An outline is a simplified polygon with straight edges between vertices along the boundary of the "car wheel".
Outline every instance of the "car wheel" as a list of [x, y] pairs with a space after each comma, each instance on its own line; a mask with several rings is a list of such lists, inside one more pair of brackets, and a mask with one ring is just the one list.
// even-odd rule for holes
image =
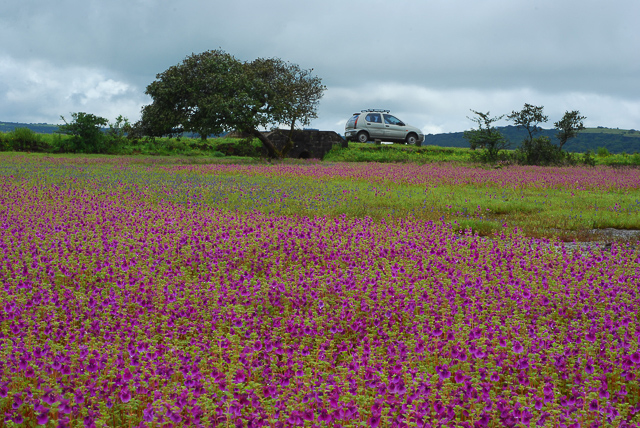
[[369, 140], [369, 136], [367, 132], [362, 131], [358, 133], [357, 138], [358, 142], [363, 143], [367, 143]]
[[416, 134], [415, 133], [411, 133], [407, 135], [406, 140], [407, 144], [414, 145], [416, 145], [418, 141], [418, 138]]

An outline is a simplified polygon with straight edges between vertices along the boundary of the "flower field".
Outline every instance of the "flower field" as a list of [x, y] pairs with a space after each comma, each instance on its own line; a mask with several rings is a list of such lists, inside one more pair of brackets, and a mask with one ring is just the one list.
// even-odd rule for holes
[[[555, 240], [530, 238], [508, 226], [487, 237], [454, 230], [442, 207], [433, 212], [431, 198], [442, 188], [484, 196], [469, 202], [476, 220], [528, 191], [540, 206], [546, 199], [603, 198], [599, 208], [613, 220], [634, 225], [640, 215], [632, 202], [640, 197], [640, 175], [637, 170], [528, 168], [489, 170], [448, 166], [310, 164], [300, 165], [213, 165], [187, 166], [132, 162], [131, 158], [36, 158], [1, 155], [0, 160], [0, 384], [0, 426], [263, 427], [559, 427], [640, 426], [640, 248], [626, 244], [569, 250]], [[383, 216], [369, 216], [370, 209], [390, 206]], [[415, 201], [399, 211], [398, 200]], [[496, 195], [507, 190], [510, 196], [496, 202]]]

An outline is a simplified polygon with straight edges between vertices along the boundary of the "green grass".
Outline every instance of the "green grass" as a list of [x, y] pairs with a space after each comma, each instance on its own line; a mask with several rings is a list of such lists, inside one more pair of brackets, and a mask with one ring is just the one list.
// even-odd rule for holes
[[594, 229], [614, 228], [619, 229], [640, 229], [640, 191], [612, 192], [591, 190], [587, 191], [556, 189], [534, 190], [507, 189], [491, 186], [480, 188], [469, 186], [442, 186], [430, 188], [425, 193], [424, 188], [404, 185], [392, 185], [379, 190], [380, 197], [372, 196], [372, 192], [361, 189], [357, 196], [361, 206], [353, 209], [375, 217], [416, 217], [428, 220], [446, 222], [461, 230], [468, 228], [482, 235], [490, 235], [505, 228], [511, 229], [516, 227], [528, 236], [545, 237], [555, 236], [565, 240], [586, 239], [587, 231]]
[[366, 143], [359, 143], [349, 142], [349, 148], [345, 148], [336, 147], [325, 155], [324, 161], [357, 162], [379, 162], [383, 163], [402, 162], [408, 162], [421, 164], [437, 162], [466, 162], [470, 161], [471, 151], [465, 148], [456, 148], [433, 146], [412, 146], [400, 144], [386, 145], [377, 145]]
[[602, 134], [612, 134], [625, 135], [631, 137], [635, 137], [640, 138], [640, 131], [634, 130], [617, 129], [607, 128], [586, 128], [579, 132], [583, 133]]

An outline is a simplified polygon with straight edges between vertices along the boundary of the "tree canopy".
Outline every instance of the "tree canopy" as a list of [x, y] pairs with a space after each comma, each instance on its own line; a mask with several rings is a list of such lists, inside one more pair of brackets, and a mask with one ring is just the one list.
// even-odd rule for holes
[[146, 92], [154, 101], [143, 108], [141, 121], [137, 125], [143, 134], [157, 136], [193, 132], [205, 139], [209, 136], [233, 130], [246, 133], [261, 140], [271, 157], [282, 156], [284, 151], [277, 148], [260, 130], [283, 125], [293, 130], [296, 124], [306, 125], [317, 116], [316, 109], [325, 89], [319, 77], [313, 75], [311, 70], [303, 70], [296, 64], [292, 64], [277, 58], [257, 59], [251, 62], [243, 62], [222, 50], [213, 50], [189, 56], [181, 63], [173, 66], [156, 76], [156, 80], [146, 88]]

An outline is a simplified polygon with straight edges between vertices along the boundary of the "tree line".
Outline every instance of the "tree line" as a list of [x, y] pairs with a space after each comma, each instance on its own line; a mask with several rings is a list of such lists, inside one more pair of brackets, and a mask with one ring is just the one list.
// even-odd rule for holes
[[[477, 160], [488, 163], [495, 163], [499, 161], [511, 161], [522, 164], [533, 165], [543, 165], [569, 163], [575, 163], [580, 160], [570, 153], [563, 151], [565, 144], [571, 139], [576, 137], [580, 131], [584, 129], [584, 117], [578, 110], [566, 111], [562, 118], [553, 124], [557, 131], [555, 144], [547, 135], [538, 135], [542, 130], [539, 124], [548, 122], [548, 116], [544, 114], [544, 107], [525, 103], [521, 110], [514, 110], [509, 115], [491, 116], [490, 112], [483, 112], [471, 110], [476, 116], [468, 117], [478, 127], [465, 132], [464, 136], [472, 150], [479, 150], [473, 157]], [[518, 148], [512, 153], [507, 152], [511, 144], [494, 124], [505, 117], [516, 126], [526, 132], [525, 137]], [[590, 153], [586, 153], [581, 160], [585, 163], [594, 164]]]

